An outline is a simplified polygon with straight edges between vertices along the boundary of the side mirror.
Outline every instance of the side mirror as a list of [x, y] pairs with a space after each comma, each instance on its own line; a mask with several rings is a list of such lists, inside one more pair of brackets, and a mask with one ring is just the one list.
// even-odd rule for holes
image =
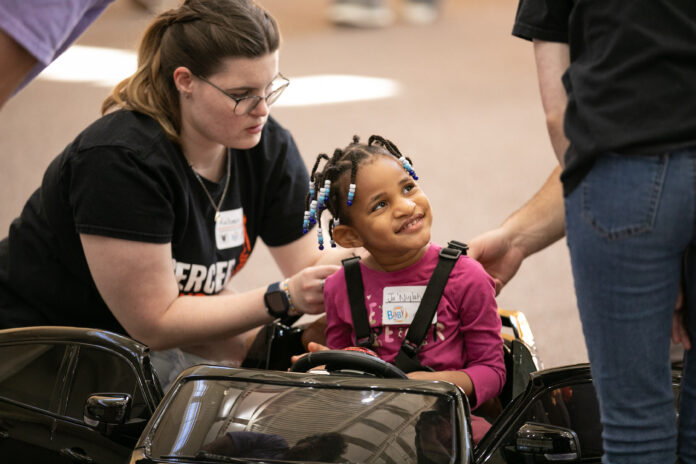
[[530, 422], [526, 422], [517, 432], [515, 446], [515, 451], [519, 456], [532, 457], [533, 462], [578, 462], [581, 456], [579, 441], [577, 435], [573, 430], [557, 426]]
[[120, 393], [98, 393], [88, 396], [85, 406], [83, 419], [85, 423], [96, 428], [103, 433], [107, 433], [111, 428], [125, 423], [129, 418], [132, 401], [131, 395]]

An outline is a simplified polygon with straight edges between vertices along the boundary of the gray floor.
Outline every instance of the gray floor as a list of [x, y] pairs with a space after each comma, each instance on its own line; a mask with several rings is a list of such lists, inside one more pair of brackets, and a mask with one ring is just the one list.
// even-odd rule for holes
[[[278, 106], [273, 113], [293, 133], [307, 163], [312, 163], [316, 155], [347, 144], [354, 133], [366, 138], [375, 132], [392, 140], [410, 157], [435, 210], [433, 240], [442, 243], [450, 239], [466, 240], [497, 225], [536, 191], [555, 164], [546, 132], [537, 86], [531, 44], [510, 36], [517, 0], [445, 0], [443, 17], [433, 26], [415, 26], [399, 23], [387, 29], [367, 31], [334, 27], [324, 19], [329, 0], [260, 0], [279, 22], [284, 36], [280, 69], [290, 80], [320, 74], [344, 74], [392, 79], [399, 83], [401, 93], [386, 99], [307, 106]], [[103, 85], [38, 79], [12, 99], [0, 113], [0, 156], [4, 164], [0, 174], [0, 230], [5, 231], [39, 181], [46, 166], [81, 129], [98, 116], [101, 102], [111, 89]], [[501, 307], [523, 311], [529, 318], [545, 367], [586, 361], [565, 242], [560, 242], [528, 259], [498, 299]], [[79, 40], [78, 45], [133, 50], [151, 16], [127, 0], [117, 0]], [[236, 279], [239, 290], [263, 285], [279, 275], [265, 249], [261, 247]]]

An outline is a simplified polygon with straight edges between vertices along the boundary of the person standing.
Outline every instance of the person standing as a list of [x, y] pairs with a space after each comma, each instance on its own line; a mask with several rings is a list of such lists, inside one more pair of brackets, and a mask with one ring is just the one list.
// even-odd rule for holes
[[[696, 3], [688, 0], [665, 0], [594, 2], [590, 0], [520, 0], [512, 34], [533, 41], [541, 94], [551, 140], [561, 164], [534, 198], [497, 229], [471, 240], [471, 256], [478, 257], [501, 286], [513, 276], [524, 258], [562, 237], [566, 231], [581, 321], [600, 403], [605, 464], [674, 463], [678, 456], [682, 463], [696, 463], [696, 356], [681, 325], [679, 310], [673, 325], [675, 303], [683, 285], [687, 315], [696, 314], [696, 266], [692, 257], [696, 236], [696, 84]], [[686, 349], [677, 429], [669, 359], [671, 325], [675, 339], [684, 341]], [[696, 317], [686, 317], [686, 330], [696, 334]]]

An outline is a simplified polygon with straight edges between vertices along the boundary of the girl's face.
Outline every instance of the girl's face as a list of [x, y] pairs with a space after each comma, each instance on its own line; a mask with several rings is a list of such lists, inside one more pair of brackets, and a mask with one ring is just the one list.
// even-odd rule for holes
[[348, 216], [351, 225], [339, 225], [334, 232], [337, 242], [341, 244], [339, 240], [356, 238], [351, 246], [362, 246], [368, 250], [377, 262], [383, 265], [407, 265], [421, 257], [430, 241], [430, 234], [432, 222], [431, 208], [427, 197], [405, 170], [397, 159], [388, 155], [378, 155], [359, 166], [356, 175], [356, 193], [352, 206], [342, 208]]
[[258, 96], [265, 97], [269, 94], [275, 80], [279, 79], [278, 60], [278, 51], [256, 58], [235, 57], [224, 60], [222, 70], [203, 79], [197, 76], [190, 75], [187, 92], [189, 97], [181, 97], [182, 125], [181, 136], [187, 138], [193, 146], [219, 145], [239, 149], [248, 149], [259, 143], [262, 131], [269, 115], [269, 108], [265, 99], [261, 99], [256, 107], [247, 114], [243, 115], [235, 114], [235, 102], [231, 97]]

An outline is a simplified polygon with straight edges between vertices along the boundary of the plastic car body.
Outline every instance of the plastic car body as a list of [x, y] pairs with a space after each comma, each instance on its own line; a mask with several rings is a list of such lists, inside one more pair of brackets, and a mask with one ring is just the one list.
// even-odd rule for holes
[[[503, 408], [486, 416], [494, 425], [475, 447], [471, 441], [469, 404], [457, 387], [445, 382], [428, 382], [359, 375], [333, 375], [205, 366], [196, 366], [182, 373], [164, 398], [150, 363], [148, 348], [126, 337], [99, 330], [53, 327], [0, 330], [0, 455], [14, 462], [92, 463], [277, 462], [434, 462], [504, 464], [535, 462], [600, 462], [601, 450], [599, 412], [588, 364], [536, 371], [539, 366], [528, 326], [522, 313], [500, 314], [510, 333], [505, 336], [508, 379], [500, 398]], [[676, 398], [681, 378], [678, 366], [673, 377]], [[310, 456], [308, 450], [325, 450], [327, 454]], [[245, 452], [229, 452], [230, 445]]]
[[31, 327], [31, 328], [0, 330], [0, 455], [9, 462], [90, 463], [127, 462], [137, 440], [163, 395], [158, 382], [150, 366], [148, 348], [132, 339], [104, 331], [76, 328], [54, 327]]
[[[467, 401], [457, 387], [447, 383], [355, 376], [253, 370], [211, 366], [195, 366], [184, 372], [169, 392], [141, 437], [131, 463], [232, 462], [312, 462], [500, 464], [527, 463], [601, 462], [601, 428], [597, 401], [588, 364], [534, 372], [525, 390], [507, 405], [479, 444], [473, 447], [470, 433], [470, 413]], [[673, 380], [676, 389], [680, 383], [680, 374], [676, 369]], [[301, 446], [313, 442], [312, 448]]]

